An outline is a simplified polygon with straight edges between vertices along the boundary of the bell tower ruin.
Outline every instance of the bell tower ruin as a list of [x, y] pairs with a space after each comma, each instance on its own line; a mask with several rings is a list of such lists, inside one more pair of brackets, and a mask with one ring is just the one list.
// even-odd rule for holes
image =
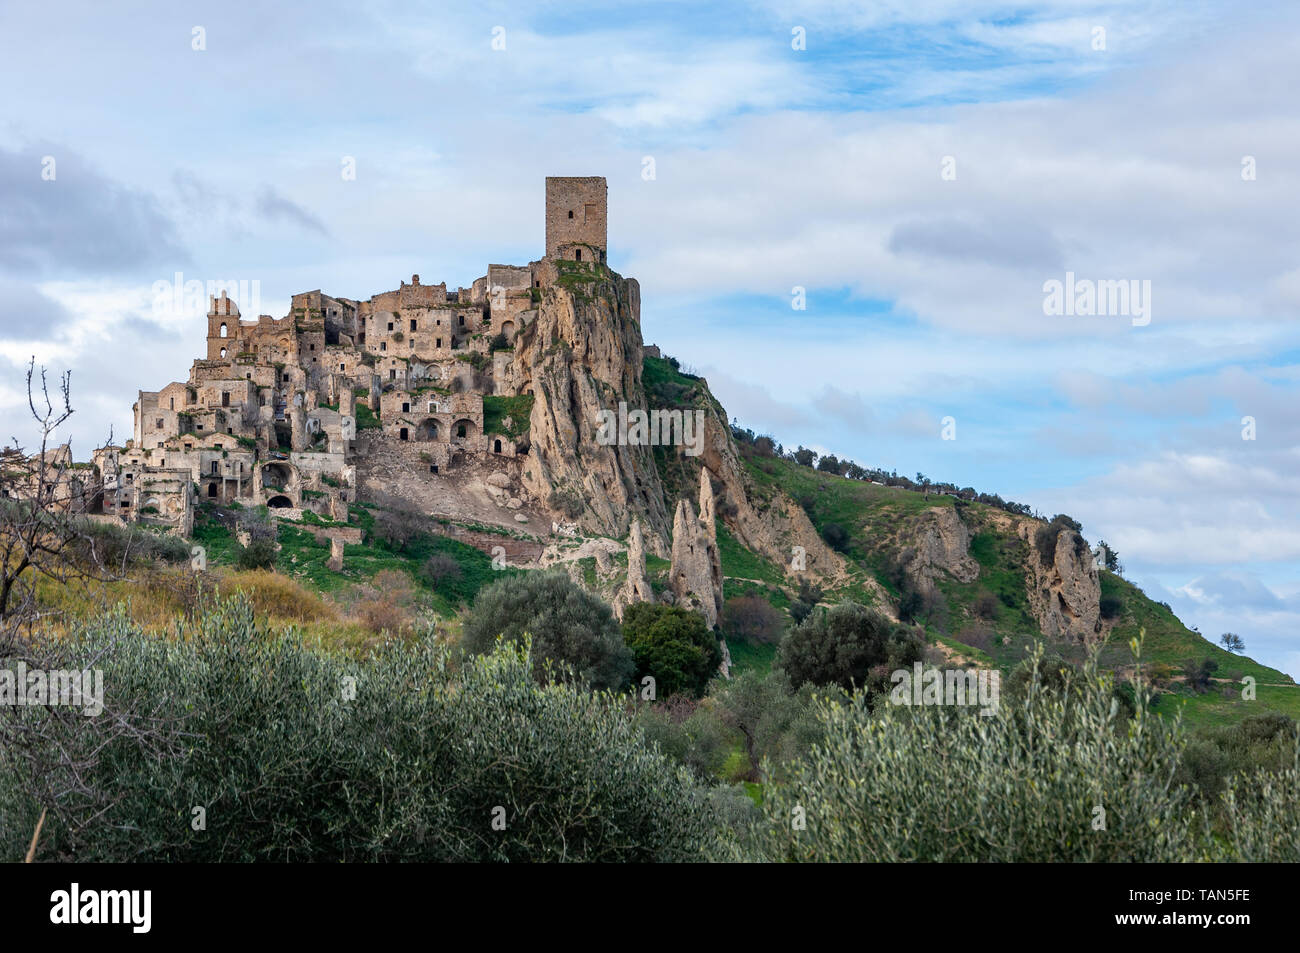
[[207, 360], [212, 361], [228, 359], [233, 353], [240, 326], [241, 315], [238, 306], [223, 289], [220, 298], [209, 295], [210, 304], [208, 313]]

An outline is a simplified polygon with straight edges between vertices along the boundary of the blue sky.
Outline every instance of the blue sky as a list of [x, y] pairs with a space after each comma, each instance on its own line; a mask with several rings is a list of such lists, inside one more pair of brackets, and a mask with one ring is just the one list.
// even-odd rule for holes
[[[542, 253], [542, 177], [602, 174], [610, 181], [610, 264], [642, 282], [644, 336], [707, 377], [730, 412], [748, 427], [872, 465], [957, 482], [1075, 517], [1118, 550], [1131, 578], [1210, 637], [1235, 630], [1254, 656], [1300, 677], [1300, 221], [1295, 214], [1300, 193], [1300, 13], [1293, 4], [1209, 2], [975, 2], [971, 0], [757, 3], [354, 4], [325, 1], [264, 8], [223, 3], [51, 3], [0, 8], [0, 409], [21, 439], [20, 368], [32, 354], [53, 369], [74, 368], [78, 412], [68, 434], [83, 455], [108, 432], [127, 433], [135, 391], [183, 378], [203, 343], [199, 312], [153, 312], [151, 286], [172, 277], [260, 281], [262, 312], [283, 316], [291, 293], [313, 289], [361, 299], [411, 276], [468, 286], [492, 262], [526, 262]], [[1045, 315], [1043, 284], [1070, 271], [1082, 278], [1151, 281], [1151, 321]], [[956, 418], [957, 440], [939, 439], [942, 417]], [[806, 289], [806, 311], [790, 307], [795, 286]], [[1241, 439], [1244, 416], [1255, 418], [1256, 440]], [[340, 175], [345, 156], [355, 160], [355, 180]]]

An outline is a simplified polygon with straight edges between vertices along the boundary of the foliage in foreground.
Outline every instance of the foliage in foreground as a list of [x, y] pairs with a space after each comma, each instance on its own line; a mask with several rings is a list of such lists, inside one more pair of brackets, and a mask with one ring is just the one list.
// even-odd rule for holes
[[[69, 666], [102, 668], [108, 709], [96, 719], [54, 708], [10, 708], [1, 712], [13, 743], [0, 748], [0, 857], [21, 857], [42, 809], [49, 809], [37, 859], [97, 861], [442, 861], [747, 859], [809, 861], [1300, 861], [1300, 741], [1282, 725], [1269, 727], [1270, 768], [1230, 779], [1213, 807], [1180, 778], [1186, 743], [1178, 720], [1154, 716], [1145, 689], [1136, 690], [1131, 716], [1093, 660], [1080, 672], [1045, 667], [1041, 652], [1033, 658], [1028, 679], [988, 718], [973, 707], [895, 707], [863, 692], [809, 700], [811, 685], [792, 695], [779, 672], [764, 680], [752, 672], [721, 687], [684, 719], [628, 717], [626, 700], [560, 683], [538, 684], [526, 643], [462, 661], [429, 642], [386, 642], [364, 662], [304, 648], [295, 635], [259, 628], [247, 597], [195, 611], [168, 640], [144, 635], [119, 613], [77, 630], [51, 646]], [[759, 809], [737, 788], [704, 788], [726, 757], [729, 730], [747, 738], [744, 755], [771, 753], [777, 762], [747, 776], [762, 785]]]
[[[291, 630], [279, 636], [257, 626], [247, 599], [207, 607], [179, 625], [174, 640], [147, 637], [119, 615], [78, 631], [60, 646], [70, 668], [92, 658], [103, 673], [108, 709], [95, 719], [53, 708], [10, 709], [31, 742], [0, 750], [0, 854], [20, 858], [42, 809], [49, 808], [37, 859], [92, 861], [506, 861], [510, 860], [665, 861], [697, 858], [711, 831], [706, 792], [652, 749], [610, 696], [535, 681], [526, 646], [505, 648], [452, 669], [445, 651], [431, 644], [389, 642], [363, 663], [306, 649]], [[130, 719], [134, 732], [109, 732], [118, 719]], [[206, 830], [195, 830], [197, 808], [204, 809]]]
[[1145, 689], [1138, 688], [1132, 719], [1114, 696], [1111, 677], [1098, 671], [1093, 658], [1079, 675], [1083, 683], [1058, 692], [1034, 677], [1023, 695], [988, 718], [973, 708], [893, 706], [882, 701], [873, 714], [862, 692], [842, 705], [823, 699], [814, 704], [825, 733], [808, 755], [792, 764], [784, 782], [767, 786], [763, 805], [764, 821], [753, 829], [749, 858], [800, 861], [1060, 861], [1159, 862], [1209, 860], [1300, 861], [1300, 742], [1293, 734], [1294, 758], [1287, 768], [1238, 777], [1230, 783], [1219, 806], [1226, 821], [1213, 830], [1206, 803], [1193, 788], [1175, 782], [1185, 738], [1178, 720], [1154, 716]]

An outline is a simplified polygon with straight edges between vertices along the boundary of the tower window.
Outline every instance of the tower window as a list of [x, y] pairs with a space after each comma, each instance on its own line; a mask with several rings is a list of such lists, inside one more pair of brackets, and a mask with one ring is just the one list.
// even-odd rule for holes
[[575, 216], [574, 217], [574, 213], [571, 209], [568, 213], [568, 218], [572, 220]]

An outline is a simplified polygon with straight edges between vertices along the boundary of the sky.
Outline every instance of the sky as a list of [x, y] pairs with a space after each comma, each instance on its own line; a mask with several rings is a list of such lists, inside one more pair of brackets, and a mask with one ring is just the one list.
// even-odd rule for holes
[[[493, 263], [524, 263], [542, 256], [544, 175], [603, 175], [609, 180], [609, 264], [641, 282], [643, 336], [705, 377], [734, 419], [781, 442], [1002, 495], [1048, 515], [1067, 512], [1118, 553], [1129, 578], [1209, 638], [1238, 632], [1251, 656], [1300, 678], [1300, 109], [1300, 5], [1279, 2], [906, 0], [701, 3], [309, 3], [59, 2], [0, 5], [0, 404], [5, 437], [31, 442], [23, 383], [27, 361], [73, 373], [74, 416], [63, 432], [83, 459], [110, 434], [128, 436], [135, 393], [184, 378], [204, 347], [204, 308], [159, 292], [180, 280], [257, 282], [257, 312], [281, 317], [300, 290], [364, 299], [410, 278], [467, 287]], [[1051, 307], [1051, 282], [1126, 282], [1128, 309]]]

